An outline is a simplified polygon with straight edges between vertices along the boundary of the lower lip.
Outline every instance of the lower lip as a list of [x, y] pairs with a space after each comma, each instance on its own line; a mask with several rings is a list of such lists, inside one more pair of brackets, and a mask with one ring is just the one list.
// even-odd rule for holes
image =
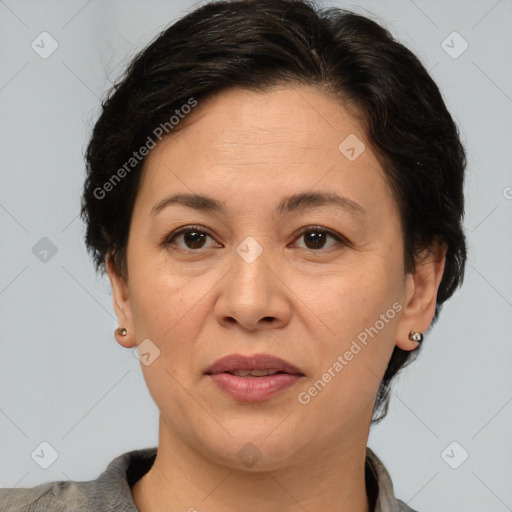
[[242, 377], [226, 373], [209, 375], [217, 386], [228, 395], [237, 400], [249, 402], [260, 402], [268, 399], [274, 395], [289, 388], [299, 381], [302, 376], [289, 374], [277, 374], [259, 377]]

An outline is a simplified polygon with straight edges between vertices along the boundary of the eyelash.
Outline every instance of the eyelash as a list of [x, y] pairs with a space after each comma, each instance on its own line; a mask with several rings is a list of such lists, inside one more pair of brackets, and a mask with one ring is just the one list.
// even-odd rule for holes
[[[186, 226], [165, 237], [161, 243], [162, 247], [167, 248], [171, 247], [193, 252], [199, 252], [204, 248], [196, 249], [192, 249], [179, 247], [173, 242], [171, 240], [185, 233], [193, 231], [208, 235], [211, 239], [215, 238], [206, 230], [202, 226], [194, 225]], [[299, 232], [294, 240], [297, 241], [303, 234], [310, 232], [314, 232], [328, 235], [336, 240], [339, 244], [348, 246], [350, 243], [346, 238], [331, 230], [318, 226], [307, 226]], [[333, 246], [326, 249], [321, 248], [319, 249], [313, 249], [305, 248], [305, 250], [313, 252], [322, 252], [331, 249]]]

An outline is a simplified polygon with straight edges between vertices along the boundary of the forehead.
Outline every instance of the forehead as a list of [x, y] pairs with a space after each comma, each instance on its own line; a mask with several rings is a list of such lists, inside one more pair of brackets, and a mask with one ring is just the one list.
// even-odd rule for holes
[[144, 195], [156, 200], [166, 189], [173, 188], [185, 193], [204, 193], [214, 189], [231, 197], [245, 192], [264, 196], [280, 194], [285, 188], [293, 192], [293, 188], [345, 189], [356, 198], [365, 189], [366, 193], [380, 193], [387, 185], [383, 172], [366, 139], [362, 124], [339, 102], [315, 89], [303, 87], [279, 87], [261, 92], [257, 92], [234, 88], [217, 94], [198, 104], [194, 110], [183, 119], [180, 129], [160, 142], [146, 157], [140, 190]]
[[[167, 143], [171, 144], [183, 136], [188, 139], [197, 138], [197, 144], [202, 143], [218, 150], [230, 151], [232, 145], [236, 145], [238, 155], [243, 155], [243, 148], [248, 152], [255, 150], [261, 151], [263, 143], [267, 152], [274, 152], [277, 157], [280, 153], [277, 148], [284, 145], [290, 148], [296, 147], [297, 153], [315, 149], [325, 149], [333, 156], [338, 156], [340, 137], [356, 133], [361, 140], [365, 138], [363, 127], [339, 101], [311, 87], [299, 86], [281, 86], [262, 91], [255, 91], [237, 88], [228, 89], [199, 102], [197, 107], [181, 121], [180, 131], [168, 137]], [[287, 160], [293, 155], [286, 155]], [[232, 151], [229, 156], [235, 156]]]

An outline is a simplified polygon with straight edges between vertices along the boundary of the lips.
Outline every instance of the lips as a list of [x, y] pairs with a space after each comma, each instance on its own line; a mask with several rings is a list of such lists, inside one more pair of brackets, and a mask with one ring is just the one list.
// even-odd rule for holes
[[262, 377], [278, 373], [282, 373], [299, 376], [304, 376], [304, 373], [296, 366], [280, 358], [267, 354], [257, 354], [249, 356], [244, 356], [240, 354], [231, 354], [218, 360], [205, 371], [206, 375], [214, 375], [224, 373], [246, 377]]
[[238, 402], [264, 402], [296, 385], [305, 375], [298, 367], [280, 358], [266, 354], [259, 354], [248, 356], [237, 354], [232, 354], [216, 361], [205, 373], [212, 382], [225, 394]]

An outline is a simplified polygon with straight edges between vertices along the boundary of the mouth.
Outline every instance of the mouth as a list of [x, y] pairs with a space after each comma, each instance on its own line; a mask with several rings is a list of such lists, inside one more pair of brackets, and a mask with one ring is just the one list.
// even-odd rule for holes
[[240, 354], [232, 354], [218, 360], [205, 371], [206, 375], [213, 375], [225, 373], [242, 377], [264, 377], [269, 375], [284, 374], [295, 375], [301, 377], [305, 376], [303, 372], [297, 367], [291, 363], [280, 358], [267, 354], [257, 354], [249, 356], [244, 356]]
[[260, 354], [249, 356], [243, 356], [239, 354], [233, 354], [217, 360], [204, 374], [209, 376], [219, 389], [232, 398], [240, 402], [262, 402], [281, 392], [290, 388], [306, 375], [296, 366], [282, 359], [266, 354]]
[[257, 370], [254, 369], [250, 370], [240, 370], [221, 372], [241, 377], [262, 377], [270, 375], [281, 374], [288, 374], [288, 372], [283, 371], [275, 369]]

